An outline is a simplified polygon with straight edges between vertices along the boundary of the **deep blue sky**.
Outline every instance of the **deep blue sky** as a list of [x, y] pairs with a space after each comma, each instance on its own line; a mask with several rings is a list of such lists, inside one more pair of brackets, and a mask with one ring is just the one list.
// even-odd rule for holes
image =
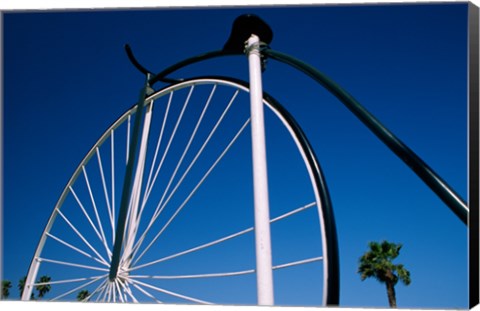
[[[323, 6], [227, 9], [215, 9], [6, 13], [3, 18], [4, 93], [3, 106], [4, 132], [3, 277], [15, 282], [26, 273], [40, 235], [58, 197], [76, 166], [96, 140], [111, 123], [135, 102], [143, 78], [129, 62], [122, 47], [129, 42], [143, 64], [155, 72], [190, 56], [221, 48], [229, 34], [232, 21], [242, 13], [256, 13], [268, 22], [274, 31], [272, 48], [295, 56], [316, 67], [340, 84], [444, 178], [463, 198], [467, 198], [467, 4], [460, 3], [432, 5]], [[467, 229], [441, 201], [389, 150], [384, 146], [339, 102], [303, 74], [271, 60], [264, 75], [264, 89], [284, 104], [301, 125], [315, 150], [325, 173], [332, 198], [338, 231], [341, 272], [341, 307], [386, 307], [387, 303], [384, 287], [373, 280], [361, 281], [356, 271], [358, 259], [366, 249], [369, 241], [387, 240], [404, 244], [399, 260], [412, 272], [411, 286], [397, 285], [397, 298], [399, 307], [442, 308], [467, 307], [468, 292]], [[247, 78], [246, 58], [234, 57], [198, 64], [178, 75], [228, 74]]]

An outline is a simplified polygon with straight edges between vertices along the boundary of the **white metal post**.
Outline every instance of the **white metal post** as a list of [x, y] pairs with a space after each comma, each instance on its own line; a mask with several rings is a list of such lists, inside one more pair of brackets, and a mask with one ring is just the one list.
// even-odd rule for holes
[[253, 164], [254, 204], [255, 226], [256, 260], [257, 288], [257, 297], [259, 305], [274, 305], [273, 285], [272, 262], [270, 227], [269, 202], [266, 153], [263, 102], [263, 96], [261, 74], [261, 66], [260, 43], [259, 39], [256, 35], [252, 35], [247, 42], [247, 52], [249, 64], [251, 116], [252, 152]]

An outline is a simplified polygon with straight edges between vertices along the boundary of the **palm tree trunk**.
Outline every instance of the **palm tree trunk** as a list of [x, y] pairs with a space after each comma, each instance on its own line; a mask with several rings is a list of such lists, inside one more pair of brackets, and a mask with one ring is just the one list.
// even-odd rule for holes
[[386, 283], [387, 293], [389, 304], [391, 308], [395, 308], [397, 307], [396, 302], [396, 298], [394, 286], [394, 283], [387, 280]]

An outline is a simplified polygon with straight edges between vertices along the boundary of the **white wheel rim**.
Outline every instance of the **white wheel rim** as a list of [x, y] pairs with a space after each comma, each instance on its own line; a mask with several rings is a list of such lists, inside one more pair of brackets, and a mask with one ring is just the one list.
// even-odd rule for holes
[[[144, 229], [143, 233], [136, 231], [141, 222], [132, 220], [126, 232], [127, 240], [124, 249], [135, 255], [132, 260], [124, 256], [118, 279], [113, 282], [108, 282], [108, 271], [115, 228], [115, 207], [118, 203], [118, 189], [122, 189], [116, 181], [122, 177], [117, 168], [123, 160], [130, 140], [130, 124], [137, 107], [126, 112], [105, 132], [87, 154], [71, 177], [57, 203], [38, 244], [27, 278], [22, 299], [27, 300], [38, 283], [34, 283], [38, 276], [53, 270], [43, 270], [41, 262], [66, 270], [71, 269], [90, 271], [84, 276], [74, 276], [62, 279], [52, 277], [51, 288], [67, 285], [69, 289], [55, 295], [52, 300], [73, 299], [80, 290], [89, 289], [89, 300], [98, 301], [131, 302], [143, 301], [170, 302], [159, 299], [157, 294], [163, 297], [173, 297], [185, 302], [207, 304], [211, 301], [170, 290], [148, 282], [153, 280], [214, 278], [254, 274], [254, 267], [226, 272], [198, 273], [177, 275], [157, 274], [139, 274], [143, 270], [157, 266], [164, 262], [244, 236], [253, 231], [253, 226], [237, 231], [153, 260], [145, 260], [161, 236], [215, 168], [234, 145], [248, 125], [248, 120], [244, 121], [226, 146], [187, 197], [169, 217], [164, 226], [152, 233], [158, 218], [186, 179], [212, 138], [220, 127], [234, 105], [241, 105], [235, 101], [236, 97], [248, 92], [247, 88], [231, 81], [206, 78], [183, 82], [166, 88], [149, 96], [145, 101], [153, 103], [146, 108], [155, 112], [159, 100], [166, 99], [163, 109], [162, 122], [151, 135], [157, 135], [149, 145], [150, 157], [153, 163], [145, 167], [138, 212]], [[179, 159], [166, 183], [166, 189], [146, 224], [142, 217], [148, 214], [145, 209], [157, 184], [158, 177], [173, 145], [177, 131], [188, 110], [189, 96], [201, 87], [210, 87], [209, 94], [191, 132], [183, 151], [173, 158]], [[303, 203], [282, 214], [272, 214], [272, 223], [279, 222], [289, 216], [298, 214], [316, 205], [320, 230], [321, 252], [315, 256], [274, 265], [274, 270], [320, 261], [323, 266], [322, 285], [325, 298], [327, 274], [326, 243], [320, 197], [315, 187], [311, 187], [314, 202]], [[235, 91], [226, 104], [225, 109], [211, 125], [211, 132], [207, 135], [203, 144], [197, 146], [196, 155], [190, 154], [193, 144], [213, 97], [217, 96], [219, 89], [227, 87]], [[45, 256], [47, 239], [49, 244], [54, 244], [85, 259], [89, 263], [59, 260]], [[172, 94], [189, 89], [189, 94], [178, 114], [177, 122], [170, 124], [170, 137], [164, 135], [167, 131], [165, 123], [173, 109]], [[279, 112], [273, 109], [273, 113], [278, 117], [290, 134], [304, 163], [310, 182], [314, 183], [313, 170], [307, 163], [305, 154], [297, 137]], [[82, 224], [90, 231], [87, 238], [73, 223], [79, 219], [66, 216], [62, 211], [67, 209], [66, 200], [73, 201], [77, 206], [77, 213], [83, 216]], [[61, 220], [63, 228], [67, 228], [81, 243], [73, 244], [67, 239], [56, 235], [55, 226]], [[78, 195], [74, 187], [83, 182], [83, 197]], [[93, 166], [98, 170], [95, 185], [90, 176]], [[126, 146], [120, 147], [121, 135]], [[263, 102], [272, 110], [271, 103]], [[190, 164], [185, 164], [189, 156], [191, 160]], [[91, 244], [93, 239], [97, 239], [95, 246]], [[182, 173], [180, 168], [186, 166]], [[128, 237], [136, 237], [130, 241]]]

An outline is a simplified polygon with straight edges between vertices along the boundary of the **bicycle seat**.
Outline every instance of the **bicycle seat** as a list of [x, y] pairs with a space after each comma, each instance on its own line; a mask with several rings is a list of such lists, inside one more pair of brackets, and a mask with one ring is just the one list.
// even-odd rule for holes
[[230, 36], [229, 37], [223, 48], [223, 51], [228, 52], [239, 53], [243, 53], [244, 49], [244, 44], [253, 33], [258, 36], [261, 42], [268, 44], [272, 41], [273, 33], [269, 25], [257, 16], [252, 14], [245, 14], [236, 18], [233, 24]]

